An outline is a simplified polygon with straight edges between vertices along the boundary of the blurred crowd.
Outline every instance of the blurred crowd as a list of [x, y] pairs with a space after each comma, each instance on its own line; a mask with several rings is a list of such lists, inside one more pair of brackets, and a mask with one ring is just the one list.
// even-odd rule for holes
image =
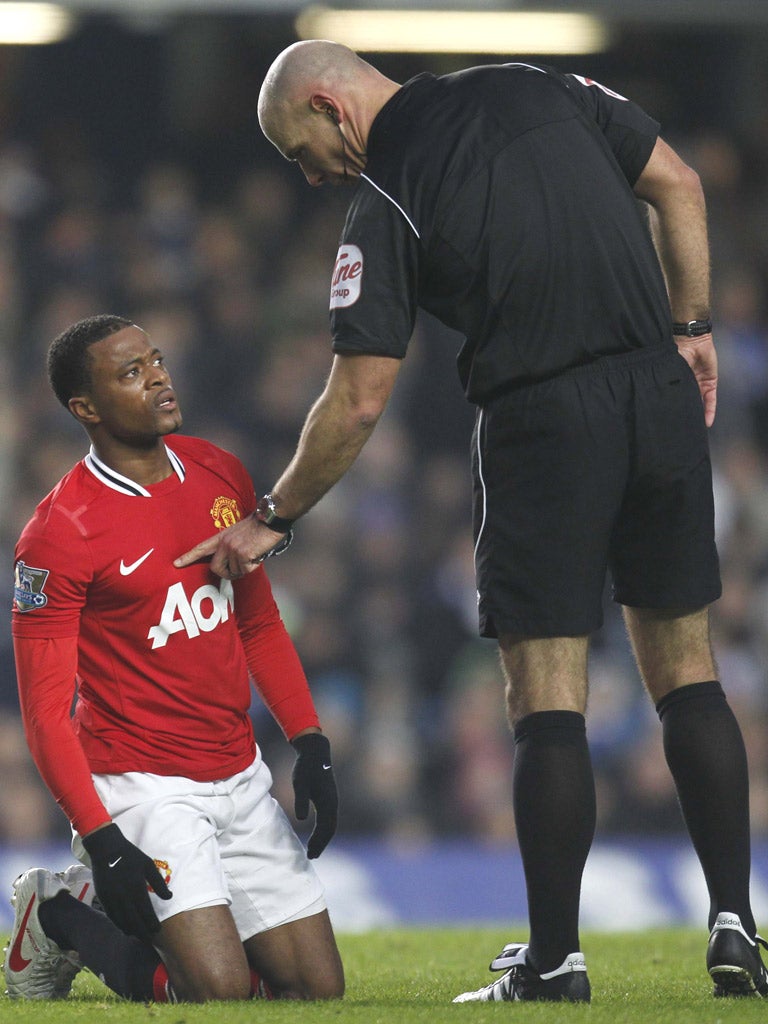
[[[116, 183], [111, 169], [72, 133], [54, 154], [20, 138], [0, 138], [0, 534], [0, 568], [10, 591], [15, 539], [39, 500], [86, 450], [86, 436], [56, 402], [45, 379], [44, 358], [48, 342], [72, 321], [95, 312], [126, 314], [147, 330], [166, 356], [185, 414], [185, 431], [207, 437], [241, 456], [262, 494], [290, 458], [307, 408], [321, 390], [331, 359], [326, 316], [331, 268], [349, 194], [344, 190], [310, 191], [296, 169], [268, 157], [220, 178], [214, 190], [194, 163], [166, 152]], [[292, 550], [267, 564], [278, 602], [308, 673], [323, 723], [332, 741], [341, 793], [340, 836], [371, 834], [405, 842], [460, 835], [491, 844], [514, 838], [509, 783], [514, 751], [504, 718], [503, 686], [494, 642], [477, 639], [470, 517], [469, 442], [474, 413], [461, 394], [454, 363], [459, 340], [426, 316], [420, 319], [390, 407], [354, 469], [299, 525]], [[724, 595], [713, 611], [715, 646], [724, 684], [746, 735], [751, 762], [754, 833], [768, 836], [768, 137], [695, 129], [669, 139], [701, 174], [708, 196], [713, 251], [714, 313], [721, 371], [719, 415], [711, 434]], [[633, 667], [620, 616], [606, 589], [605, 625], [593, 641], [588, 729], [598, 782], [599, 834], [678, 832], [681, 819], [661, 749], [658, 724]], [[19, 717], [8, 621], [0, 624], [0, 842], [23, 843], [68, 836], [67, 825], [29, 762]], [[291, 750], [256, 699], [252, 710], [256, 733], [275, 775], [277, 795], [289, 809]]]

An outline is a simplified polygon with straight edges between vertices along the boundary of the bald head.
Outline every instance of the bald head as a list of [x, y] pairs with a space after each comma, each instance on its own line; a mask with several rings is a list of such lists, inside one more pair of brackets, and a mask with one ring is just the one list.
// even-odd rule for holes
[[334, 42], [323, 40], [310, 40], [295, 43], [281, 52], [270, 67], [261, 87], [258, 104], [259, 122], [266, 136], [273, 141], [273, 132], [279, 132], [286, 117], [298, 114], [303, 103], [307, 102], [313, 93], [331, 91], [346, 87], [361, 73], [361, 68], [370, 67], [349, 48]]
[[259, 123], [266, 137], [284, 152], [288, 135], [314, 114], [320, 112], [327, 115], [330, 108], [339, 121], [354, 119], [353, 128], [365, 136], [376, 113], [399, 86], [390, 80], [344, 45], [326, 40], [310, 40], [295, 43], [281, 52], [268, 70], [260, 91], [258, 103]]

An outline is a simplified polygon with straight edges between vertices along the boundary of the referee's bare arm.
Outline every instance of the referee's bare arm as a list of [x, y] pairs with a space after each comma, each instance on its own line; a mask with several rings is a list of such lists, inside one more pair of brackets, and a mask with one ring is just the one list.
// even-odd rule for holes
[[[681, 159], [669, 145], [659, 138], [649, 160], [635, 185], [635, 194], [649, 204], [651, 211], [651, 224], [654, 240], [667, 283], [673, 321], [684, 323], [694, 320], [707, 320], [710, 316], [710, 261], [705, 197], [698, 174]], [[678, 340], [678, 348], [691, 367], [696, 377], [702, 398], [706, 425], [711, 427], [715, 417], [717, 381], [717, 358], [711, 334], [692, 339]]]
[[[271, 492], [279, 517], [294, 520], [307, 512], [349, 469], [373, 431], [387, 403], [400, 368], [400, 359], [359, 354], [336, 354], [324, 391], [310, 410], [302, 430], [295, 455]], [[225, 578], [238, 578], [255, 568], [260, 557], [273, 548], [280, 538], [264, 524], [250, 517], [202, 542], [173, 562], [179, 568], [212, 555], [211, 570]]]

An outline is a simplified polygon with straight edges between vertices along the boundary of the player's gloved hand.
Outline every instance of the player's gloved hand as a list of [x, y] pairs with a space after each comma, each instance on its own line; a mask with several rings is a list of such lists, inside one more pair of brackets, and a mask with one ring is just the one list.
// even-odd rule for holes
[[106, 914], [124, 933], [136, 936], [147, 944], [152, 944], [152, 934], [159, 931], [160, 925], [150, 900], [147, 888], [148, 883], [156, 895], [165, 900], [170, 899], [172, 895], [153, 860], [127, 839], [116, 824], [112, 823], [83, 837], [83, 844], [90, 857], [96, 894]]
[[295, 816], [301, 821], [308, 817], [310, 800], [315, 807], [315, 824], [307, 845], [308, 859], [315, 859], [321, 854], [335, 833], [337, 827], [338, 807], [338, 794], [331, 760], [330, 745], [327, 737], [319, 733], [307, 733], [293, 739], [292, 744], [297, 754], [292, 776], [295, 799]]

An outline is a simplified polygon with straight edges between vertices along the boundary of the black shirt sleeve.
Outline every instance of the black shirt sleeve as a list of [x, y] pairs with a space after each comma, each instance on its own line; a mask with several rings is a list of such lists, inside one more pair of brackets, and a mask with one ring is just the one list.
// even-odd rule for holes
[[573, 74], [563, 76], [567, 85], [585, 114], [595, 122], [604, 135], [630, 185], [634, 185], [648, 162], [656, 142], [660, 128], [659, 123], [646, 114], [638, 105], [591, 79]]
[[414, 227], [397, 203], [369, 179], [363, 179], [349, 210], [331, 282], [330, 315], [333, 351], [340, 353], [361, 353], [404, 358], [413, 329], [417, 305], [418, 263], [418, 238]]

